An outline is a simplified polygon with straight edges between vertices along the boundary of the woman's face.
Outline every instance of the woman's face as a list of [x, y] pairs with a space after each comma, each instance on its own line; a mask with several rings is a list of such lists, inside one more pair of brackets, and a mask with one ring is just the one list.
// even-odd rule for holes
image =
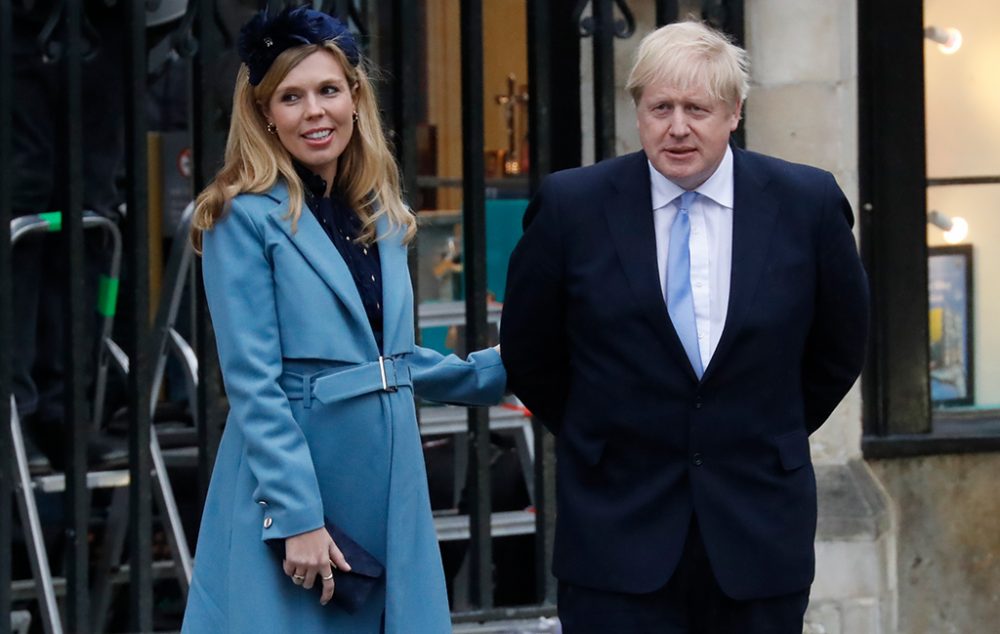
[[277, 87], [269, 101], [263, 108], [264, 115], [276, 128], [276, 133], [283, 146], [295, 159], [326, 180], [330, 188], [337, 173], [338, 160], [352, 137], [354, 104], [353, 96], [342, 66], [330, 51], [318, 50], [304, 59], [290, 71]]

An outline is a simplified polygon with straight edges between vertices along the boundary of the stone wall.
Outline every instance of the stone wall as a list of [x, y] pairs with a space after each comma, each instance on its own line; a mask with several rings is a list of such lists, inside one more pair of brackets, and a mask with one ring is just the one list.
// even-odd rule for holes
[[897, 506], [898, 533], [899, 632], [907, 634], [962, 634], [1000, 630], [1000, 497], [996, 485], [1000, 468], [1000, 454], [961, 454], [954, 455], [870, 461], [871, 467]]

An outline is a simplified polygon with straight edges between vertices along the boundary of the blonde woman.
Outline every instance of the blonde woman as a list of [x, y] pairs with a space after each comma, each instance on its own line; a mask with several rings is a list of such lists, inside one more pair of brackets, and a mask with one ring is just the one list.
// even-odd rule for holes
[[183, 632], [432, 633], [451, 631], [446, 589], [430, 509], [413, 395], [442, 402], [482, 405], [498, 402], [507, 380], [497, 349], [475, 352], [465, 361], [414, 346], [412, 285], [407, 270], [406, 245], [415, 232], [415, 221], [401, 201], [397, 167], [385, 141], [374, 96], [357, 43], [342, 22], [302, 6], [276, 15], [258, 14], [241, 30], [239, 73], [224, 167], [199, 198], [192, 239], [203, 252], [205, 283], [230, 410], [204, 510]]

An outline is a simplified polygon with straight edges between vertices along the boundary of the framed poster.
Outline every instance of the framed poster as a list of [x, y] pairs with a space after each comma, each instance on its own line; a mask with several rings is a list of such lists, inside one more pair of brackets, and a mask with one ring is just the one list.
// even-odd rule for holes
[[973, 245], [929, 247], [928, 255], [929, 317], [929, 374], [932, 405], [970, 405], [974, 404], [973, 287]]

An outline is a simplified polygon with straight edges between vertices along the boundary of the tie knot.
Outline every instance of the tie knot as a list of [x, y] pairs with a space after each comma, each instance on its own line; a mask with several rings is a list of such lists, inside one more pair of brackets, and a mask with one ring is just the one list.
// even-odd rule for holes
[[698, 195], [698, 193], [694, 191], [685, 191], [679, 198], [679, 211], [688, 212], [691, 206]]

